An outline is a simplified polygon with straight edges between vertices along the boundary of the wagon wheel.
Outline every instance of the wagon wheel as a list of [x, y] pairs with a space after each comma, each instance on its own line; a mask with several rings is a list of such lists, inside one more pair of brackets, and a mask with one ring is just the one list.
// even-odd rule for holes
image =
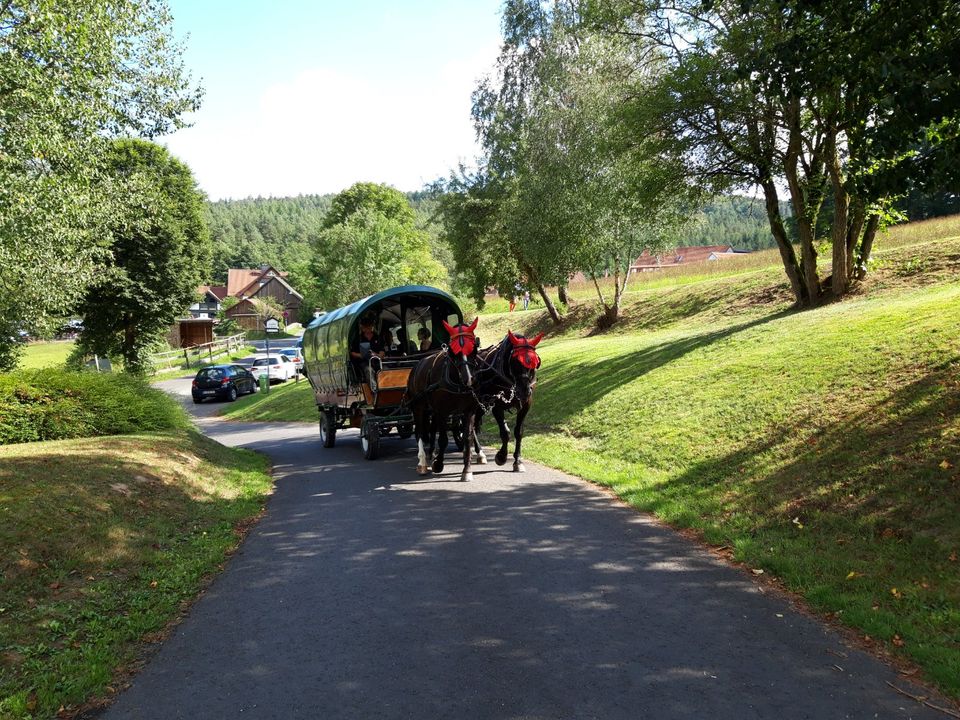
[[373, 460], [378, 457], [380, 436], [380, 427], [376, 422], [367, 423], [361, 435], [361, 443], [364, 455], [367, 460]]
[[322, 443], [325, 448], [330, 448], [334, 447], [336, 435], [336, 427], [330, 413], [322, 410], [320, 414], [319, 426], [320, 436]]

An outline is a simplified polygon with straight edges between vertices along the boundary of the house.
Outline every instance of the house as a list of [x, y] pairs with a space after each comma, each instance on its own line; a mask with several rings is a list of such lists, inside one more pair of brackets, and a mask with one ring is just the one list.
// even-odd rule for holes
[[739, 251], [730, 245], [710, 245], [706, 246], [694, 246], [680, 247], [658, 254], [652, 254], [645, 249], [630, 267], [630, 273], [657, 271], [665, 268], [726, 259], [744, 254], [749, 251]]
[[[299, 316], [303, 297], [286, 280], [288, 273], [278, 271], [270, 265], [265, 264], [256, 269], [229, 269], [224, 298], [233, 297], [238, 299], [237, 304], [225, 311], [225, 317], [236, 320], [244, 328], [255, 330], [262, 330], [261, 321], [250, 300], [257, 298], [271, 298], [279, 303], [284, 309], [285, 319], [293, 320]], [[217, 288], [211, 288], [212, 293]]]
[[226, 296], [226, 286], [213, 286], [203, 285], [198, 288], [199, 300], [189, 307], [189, 312], [192, 318], [199, 319], [214, 318], [220, 310], [222, 301]]

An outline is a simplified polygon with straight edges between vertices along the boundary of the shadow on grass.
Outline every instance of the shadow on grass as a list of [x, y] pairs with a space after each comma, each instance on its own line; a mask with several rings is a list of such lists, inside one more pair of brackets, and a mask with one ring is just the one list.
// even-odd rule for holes
[[549, 363], [547, 372], [540, 375], [536, 401], [546, 407], [543, 415], [551, 418], [552, 423], [561, 424], [580, 413], [584, 408], [600, 400], [610, 392], [687, 354], [788, 315], [789, 311], [782, 311], [715, 331], [694, 335], [628, 352], [616, 357], [585, 361], [576, 357]]

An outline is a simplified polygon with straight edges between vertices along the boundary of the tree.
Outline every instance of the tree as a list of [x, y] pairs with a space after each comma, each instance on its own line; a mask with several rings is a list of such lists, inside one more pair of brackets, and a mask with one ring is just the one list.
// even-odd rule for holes
[[[0, 3], [0, 317], [26, 323], [39, 335], [51, 330], [93, 278], [97, 261], [104, 257], [107, 249], [98, 241], [115, 207], [109, 183], [102, 182], [103, 154], [109, 149], [104, 136], [122, 133], [157, 135], [181, 126], [183, 114], [198, 107], [200, 92], [193, 87], [180, 59], [182, 48], [171, 36], [169, 11], [162, 0], [30, 0]], [[15, 364], [16, 346], [10, 346], [8, 333], [0, 331], [0, 369]]]
[[[817, 306], [830, 294], [836, 297], [846, 294], [852, 281], [864, 277], [874, 238], [893, 200], [923, 178], [934, 180], [951, 172], [947, 159], [957, 147], [960, 85], [956, 63], [960, 12], [955, 2], [932, 0], [907, 5], [845, 1], [828, 5], [812, 0], [763, 0], [746, 5], [732, 0], [707, 3], [697, 0], [625, 2], [606, 0], [592, 4], [596, 21], [616, 36], [636, 39], [638, 63], [659, 69], [656, 83], [625, 104], [625, 119], [638, 137], [658, 139], [687, 158], [693, 178], [715, 191], [758, 186], [763, 191], [768, 219], [798, 306]], [[797, 255], [782, 214], [779, 193], [787, 188], [801, 253]], [[820, 277], [818, 245], [825, 238], [833, 248], [830, 283]], [[818, 222], [827, 196], [833, 201], [827, 238], [818, 235]]]
[[209, 237], [204, 218], [204, 199], [188, 167], [172, 156], [161, 146], [142, 140], [118, 140], [113, 142], [108, 162], [115, 192], [124, 198], [123, 211], [117, 214], [110, 230], [109, 260], [102, 269], [96, 281], [87, 291], [77, 310], [84, 315], [84, 329], [78, 342], [86, 352], [123, 357], [126, 372], [141, 374], [148, 368], [148, 352], [164, 337], [173, 321], [193, 302], [197, 287], [209, 271]]
[[335, 196], [332, 201], [323, 223], [324, 228], [328, 229], [340, 224], [346, 223], [351, 216], [363, 210], [374, 211], [389, 219], [396, 220], [403, 225], [413, 225], [415, 218], [414, 212], [406, 196], [399, 191], [386, 185], [366, 182], [358, 182]]
[[284, 306], [276, 299], [272, 297], [267, 296], [250, 298], [248, 299], [258, 319], [258, 329], [261, 327], [265, 329], [267, 320], [275, 319], [283, 323], [284, 313]]
[[474, 118], [487, 155], [488, 173], [500, 179], [501, 195], [496, 226], [524, 281], [539, 290], [555, 323], [561, 321], [543, 286], [563, 286], [572, 273], [582, 270], [595, 277], [601, 266], [614, 274], [614, 293], [608, 300], [596, 282], [605, 325], [616, 321], [631, 262], [643, 247], [656, 248], [683, 217], [682, 203], [696, 200], [698, 193], [687, 182], [677, 156], [665, 153], [660, 146], [628, 137], [620, 131], [617, 112], [622, 101], [644, 83], [633, 57], [633, 45], [613, 36], [603, 37], [585, 26], [576, 2], [546, 4], [533, 0], [511, 0], [505, 6], [503, 47], [495, 77], [486, 79], [474, 94]]
[[440, 237], [450, 248], [456, 268], [456, 285], [465, 289], [467, 295], [482, 309], [488, 289], [495, 288], [504, 296], [514, 294], [516, 281], [521, 275], [519, 264], [523, 258], [517, 256], [508, 237], [499, 225], [501, 208], [506, 191], [502, 183], [492, 177], [488, 167], [482, 166], [474, 171], [462, 167], [447, 180], [435, 183], [433, 190], [437, 198], [436, 217], [440, 225]]
[[444, 267], [432, 257], [429, 238], [426, 233], [416, 227], [414, 214], [405, 195], [388, 186], [359, 183], [335, 196], [325, 222], [328, 227], [315, 238], [313, 258], [310, 268], [313, 281], [307, 295], [327, 307], [335, 307], [395, 285], [412, 284], [442, 284], [446, 274]]

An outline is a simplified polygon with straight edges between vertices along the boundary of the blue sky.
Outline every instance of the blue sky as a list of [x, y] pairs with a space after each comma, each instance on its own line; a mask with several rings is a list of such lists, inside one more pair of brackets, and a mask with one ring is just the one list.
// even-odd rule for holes
[[379, 0], [328, 1], [280, 0], [270, 3], [239, 0], [170, 0], [176, 36], [188, 35], [185, 61], [206, 92], [202, 109], [191, 118], [194, 126], [162, 139], [171, 151], [190, 165], [200, 184], [212, 199], [336, 192], [359, 180], [389, 183], [403, 190], [415, 190], [478, 154], [470, 117], [470, 94], [481, 74], [492, 68], [499, 46], [501, 0], [406, 0], [402, 3]]

